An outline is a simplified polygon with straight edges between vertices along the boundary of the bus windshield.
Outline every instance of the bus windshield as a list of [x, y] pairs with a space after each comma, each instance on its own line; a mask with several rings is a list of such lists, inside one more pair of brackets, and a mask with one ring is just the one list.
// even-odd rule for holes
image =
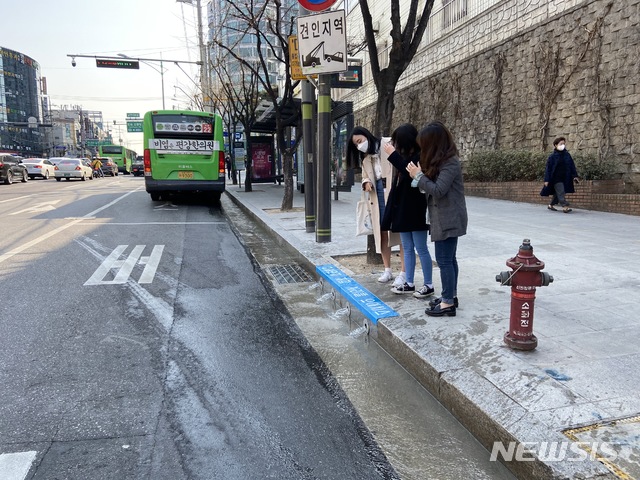
[[121, 154], [122, 152], [122, 146], [118, 146], [112, 145], [110, 146], [103, 146], [102, 148], [102, 152], [106, 154], [108, 153], [115, 154]]

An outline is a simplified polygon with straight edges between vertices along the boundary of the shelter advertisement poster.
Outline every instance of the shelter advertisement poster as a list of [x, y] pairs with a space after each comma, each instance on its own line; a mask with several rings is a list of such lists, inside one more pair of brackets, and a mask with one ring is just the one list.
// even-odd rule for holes
[[272, 146], [270, 143], [256, 142], [252, 142], [251, 147], [252, 169], [252, 179], [259, 179], [268, 178], [273, 176], [273, 163]]

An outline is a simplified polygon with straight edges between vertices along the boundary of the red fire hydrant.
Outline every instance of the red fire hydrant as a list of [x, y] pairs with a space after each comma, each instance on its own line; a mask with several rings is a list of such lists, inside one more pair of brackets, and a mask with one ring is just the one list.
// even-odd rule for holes
[[541, 271], [544, 267], [544, 263], [536, 258], [533, 254], [533, 249], [529, 239], [524, 239], [516, 256], [510, 259], [505, 264], [514, 271], [510, 272], [502, 271], [495, 279], [503, 285], [511, 286], [511, 306], [510, 327], [504, 336], [504, 342], [513, 349], [522, 350], [534, 350], [537, 345], [537, 339], [533, 332], [534, 307], [536, 287], [547, 286], [553, 281], [553, 277], [546, 272]]

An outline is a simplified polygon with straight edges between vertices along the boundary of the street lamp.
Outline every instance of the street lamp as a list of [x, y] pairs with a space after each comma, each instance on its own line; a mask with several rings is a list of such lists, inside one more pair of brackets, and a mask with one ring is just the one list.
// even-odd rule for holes
[[[152, 64], [145, 60], [139, 59], [138, 60], [148, 65], [155, 70], [160, 73], [161, 77], [162, 95], [162, 101], [163, 111], [165, 108], [165, 97], [164, 78], [164, 74], [165, 70], [163, 66], [162, 53], [160, 53], [160, 71]], [[117, 55], [124, 58], [133, 58], [119, 52]]]

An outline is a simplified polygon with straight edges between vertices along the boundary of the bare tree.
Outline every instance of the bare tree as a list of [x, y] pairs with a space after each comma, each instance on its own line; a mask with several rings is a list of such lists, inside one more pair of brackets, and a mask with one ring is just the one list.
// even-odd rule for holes
[[[247, 0], [244, 4], [228, 2], [226, 6], [229, 10], [231, 16], [242, 21], [247, 29], [240, 33], [253, 36], [255, 40], [256, 54], [255, 60], [243, 58], [235, 51], [237, 44], [228, 45], [219, 40], [215, 41], [218, 46], [256, 75], [267, 99], [272, 102], [276, 128], [276, 142], [282, 158], [284, 190], [284, 194], [281, 209], [285, 211], [293, 209], [293, 157], [301, 136], [301, 129], [297, 128], [296, 140], [291, 143], [286, 127], [300, 123], [300, 109], [294, 108], [292, 114], [286, 114], [294, 103], [293, 90], [297, 83], [293, 83], [288, 73], [290, 68], [288, 37], [293, 34], [298, 5], [293, 3], [290, 7], [283, 7], [281, 0]], [[272, 77], [274, 69], [269, 67], [274, 63], [281, 64], [285, 71], [284, 85], [281, 90]], [[296, 5], [296, 12], [292, 9]]]
[[236, 127], [239, 122], [238, 115], [234, 108], [234, 103], [224, 89], [224, 83], [230, 83], [226, 77], [224, 68], [219, 65], [211, 65], [211, 71], [215, 73], [219, 81], [217, 86], [212, 86], [211, 93], [211, 97], [213, 101], [213, 110], [221, 114], [223, 121], [224, 129], [228, 134], [229, 150], [227, 153], [231, 161], [231, 166], [232, 180], [234, 185], [238, 183], [237, 172], [235, 166], [235, 149], [234, 144]]
[[[264, 92], [260, 91], [258, 77], [254, 70], [248, 68], [243, 64], [237, 64], [238, 68], [235, 72], [230, 72], [228, 63], [223, 57], [212, 70], [218, 75], [218, 88], [214, 90], [213, 97], [215, 102], [223, 113], [226, 113], [227, 129], [230, 135], [230, 145], [232, 165], [235, 165], [235, 152], [233, 144], [237, 122], [243, 125], [245, 138], [249, 138], [257, 118], [258, 105], [265, 96]], [[252, 191], [251, 175], [252, 165], [250, 151], [247, 151], [246, 163], [245, 191]], [[236, 174], [234, 166], [233, 182], [237, 183]]]
[[[426, 30], [433, 6], [434, 0], [418, 0], [402, 1], [403, 7], [409, 8], [404, 29], [401, 24], [400, 0], [391, 0], [390, 10], [391, 30], [390, 35], [392, 42], [389, 54], [389, 64], [384, 68], [380, 68], [378, 47], [376, 41], [372, 18], [367, 0], [360, 0], [359, 2], [364, 24], [365, 38], [368, 49], [372, 74], [377, 91], [376, 116], [373, 126], [373, 134], [386, 136], [390, 134], [393, 120], [395, 90], [400, 77], [407, 68], [415, 55]], [[423, 9], [419, 12], [419, 7], [424, 1]]]

